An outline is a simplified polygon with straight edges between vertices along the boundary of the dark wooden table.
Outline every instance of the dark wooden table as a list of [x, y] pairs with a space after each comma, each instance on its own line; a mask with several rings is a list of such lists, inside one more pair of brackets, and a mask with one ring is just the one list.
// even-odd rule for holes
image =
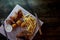
[[39, 32], [37, 33], [33, 40], [41, 40], [39, 39], [44, 40], [60, 40], [60, 9], [59, 2], [55, 1], [57, 2], [48, 3], [48, 5], [47, 6], [51, 9], [47, 12], [45, 13], [41, 13], [40, 11], [39, 17], [44, 23], [42, 27], [42, 29], [43, 35], [40, 36]]

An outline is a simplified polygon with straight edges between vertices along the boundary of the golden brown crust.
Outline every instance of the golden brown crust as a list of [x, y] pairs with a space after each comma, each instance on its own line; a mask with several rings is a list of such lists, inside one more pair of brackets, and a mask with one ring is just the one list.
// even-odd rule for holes
[[18, 13], [18, 17], [16, 18], [22, 18], [23, 14], [21, 10], [19, 10]]
[[22, 21], [20, 20], [19, 20], [15, 23], [19, 26], [21, 26]]
[[26, 31], [21, 31], [23, 32], [19, 32], [16, 36], [17, 38], [24, 37], [27, 39], [28, 39], [32, 36], [31, 35], [30, 33]]
[[12, 24], [12, 27], [15, 28], [18, 26], [16, 24]]
[[10, 20], [6, 20], [6, 23], [11, 25], [12, 24], [14, 23]]
[[26, 22], [23, 22], [21, 25], [22, 28], [26, 27]]

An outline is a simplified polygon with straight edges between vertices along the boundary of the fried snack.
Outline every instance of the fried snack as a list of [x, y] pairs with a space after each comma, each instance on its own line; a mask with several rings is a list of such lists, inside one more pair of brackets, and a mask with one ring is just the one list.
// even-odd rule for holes
[[29, 17], [25, 17], [25, 21], [27, 25], [27, 31], [29, 31], [32, 35], [36, 27], [36, 20], [31, 16], [27, 16]]
[[32, 33], [33, 31], [34, 33], [34, 31], [36, 27], [36, 20], [30, 16], [29, 18], [30, 20], [29, 19], [30, 23], [30, 24], [28, 28], [26, 29]]
[[26, 36], [25, 35], [23, 32], [19, 32], [16, 36], [18, 38], [22, 36]]
[[10, 16], [10, 19], [12, 23], [15, 23], [15, 17], [14, 16]]
[[10, 16], [10, 19], [14, 20], [16, 18], [14, 16]]
[[21, 18], [22, 18], [23, 14], [21, 10], [19, 10], [18, 13], [18, 19]]
[[21, 26], [22, 21], [20, 20], [19, 20], [15, 23], [19, 26]]
[[26, 22], [23, 22], [21, 25], [22, 28], [26, 27]]
[[16, 19], [18, 16], [18, 15], [15, 11], [15, 14], [12, 16]]
[[10, 20], [6, 20], [7, 25], [8, 24], [12, 24], [12, 21]]
[[19, 33], [15, 36], [18, 38], [20, 38], [28, 40], [31, 36], [31, 34], [30, 33], [26, 31], [23, 31]]
[[12, 24], [12, 27], [15, 28], [17, 27], [17, 24]]
[[18, 14], [16, 13], [12, 16], [10, 16], [10, 19], [13, 21], [17, 21], [18, 20], [17, 17], [18, 19]]
[[12, 16], [10, 18], [15, 21], [20, 20], [18, 19], [22, 18], [23, 14], [21, 10], [20, 9], [17, 13], [15, 12], [16, 13]]

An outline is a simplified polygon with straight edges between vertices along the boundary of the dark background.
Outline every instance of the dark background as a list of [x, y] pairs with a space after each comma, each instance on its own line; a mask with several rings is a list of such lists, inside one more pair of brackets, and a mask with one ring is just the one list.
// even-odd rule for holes
[[[26, 0], [24, 1], [25, 0], [0, 0], [0, 19], [5, 19], [12, 10], [16, 5], [17, 4], [21, 5], [21, 6], [33, 14], [32, 10], [36, 10], [35, 11], [38, 15], [39, 19], [41, 19], [44, 23], [42, 27], [42, 29], [43, 35], [40, 35], [39, 32], [37, 33], [33, 40], [41, 40], [39, 39], [44, 40], [60, 40], [60, 23], [59, 25], [60, 21], [60, 1], [56, 0], [27, 0], [29, 1]], [[28, 9], [30, 8], [26, 5], [26, 1], [29, 2], [28, 3], [28, 5], [33, 9]]]

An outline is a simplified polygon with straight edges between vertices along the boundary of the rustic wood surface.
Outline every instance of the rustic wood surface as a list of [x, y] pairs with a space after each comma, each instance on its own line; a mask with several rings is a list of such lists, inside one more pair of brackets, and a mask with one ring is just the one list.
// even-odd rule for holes
[[[48, 3], [48, 5], [47, 6], [51, 9], [48, 12], [45, 13], [42, 13], [40, 12], [39, 17], [44, 23], [42, 27], [42, 32], [43, 32], [43, 35], [40, 35], [39, 32], [36, 35], [33, 40], [60, 40], [60, 7], [58, 7], [59, 6], [58, 4], [59, 4], [59, 2]], [[58, 5], [58, 6], [57, 5]], [[58, 8], [57, 7], [58, 7]]]

